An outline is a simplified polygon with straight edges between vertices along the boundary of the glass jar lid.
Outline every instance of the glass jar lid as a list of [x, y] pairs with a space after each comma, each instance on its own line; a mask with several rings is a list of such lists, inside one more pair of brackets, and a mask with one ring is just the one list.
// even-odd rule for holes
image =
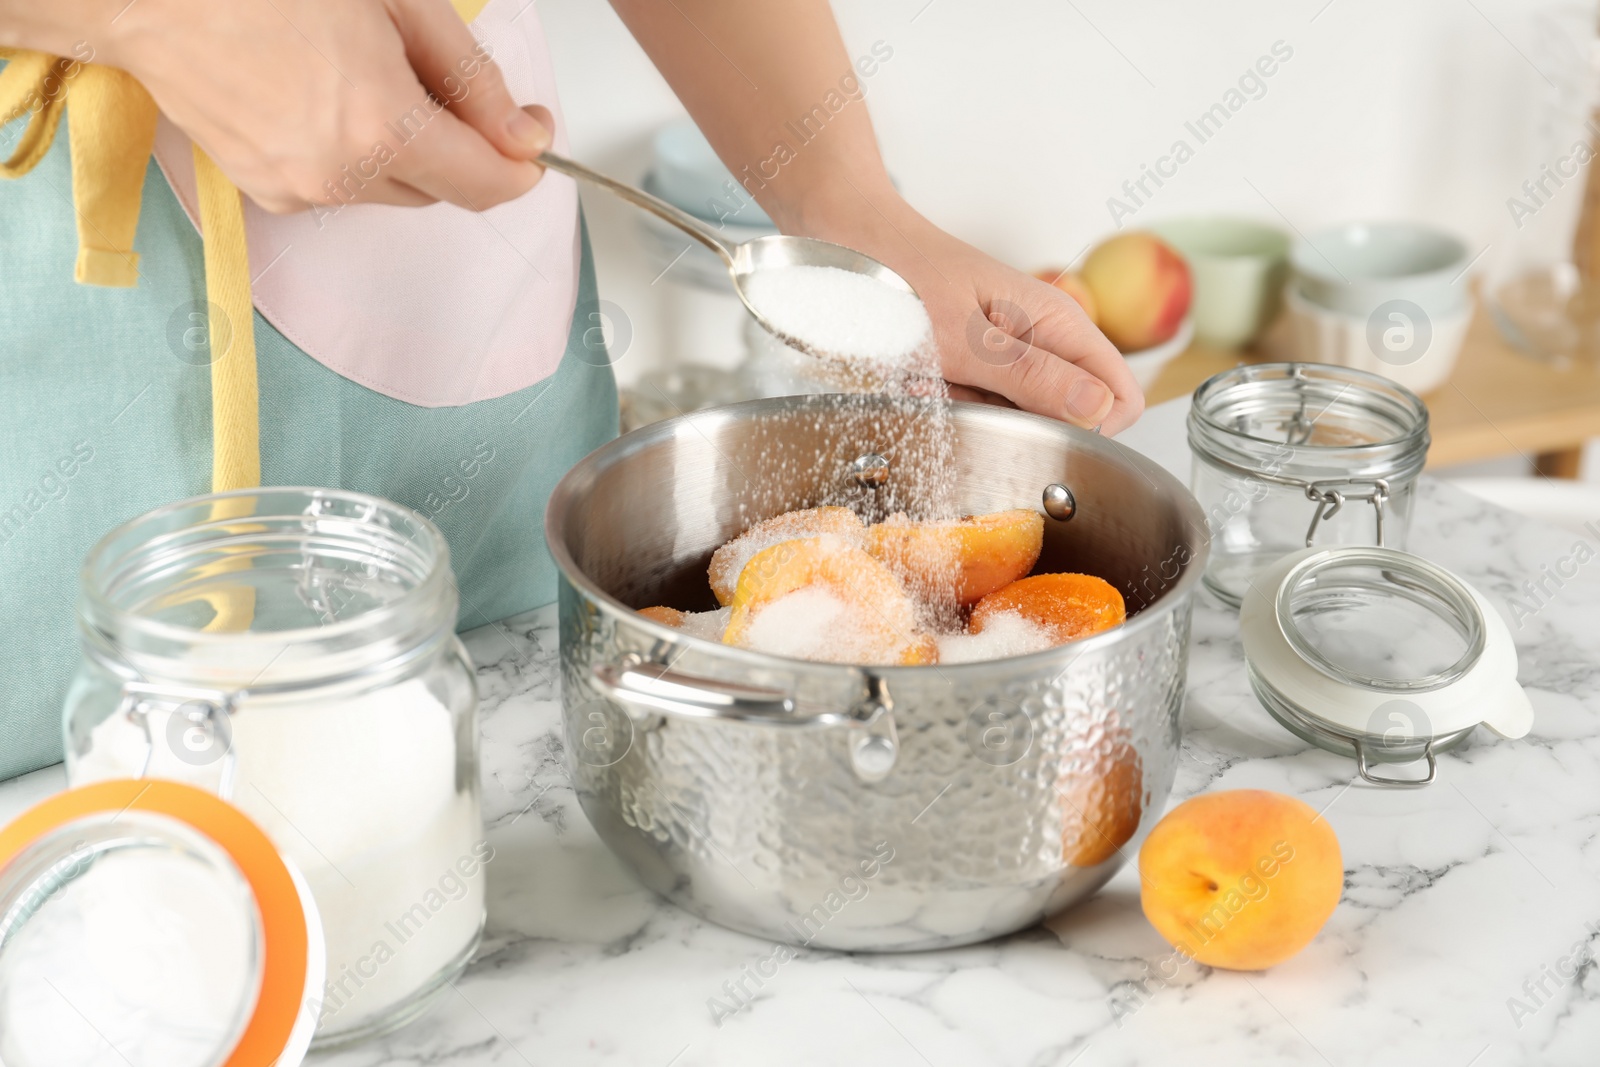
[[[1319, 747], [1356, 757], [1360, 776], [1378, 785], [1420, 785], [1434, 780], [1436, 754], [1464, 740], [1479, 722], [1507, 739], [1524, 736], [1532, 725], [1532, 706], [1516, 680], [1516, 653], [1504, 622], [1482, 595], [1452, 573], [1420, 557], [1381, 547], [1352, 546], [1298, 551], [1259, 571], [1241, 607], [1241, 634], [1252, 685], [1267, 710], [1291, 731]], [[1376, 773], [1371, 764], [1417, 761], [1427, 762], [1425, 777], [1395, 778]]]
[[254, 823], [216, 795], [173, 781], [118, 779], [74, 789], [46, 799], [0, 831], [0, 1064], [23, 1067], [70, 1062], [91, 1067], [230, 1067], [270, 1063], [290, 1067], [302, 1061], [316, 1022], [315, 996], [322, 989], [325, 950], [318, 916], [307, 884]]

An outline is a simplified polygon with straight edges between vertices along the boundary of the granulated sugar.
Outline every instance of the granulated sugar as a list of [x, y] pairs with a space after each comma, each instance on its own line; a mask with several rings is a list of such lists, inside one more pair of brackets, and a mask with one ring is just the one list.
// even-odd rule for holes
[[931, 335], [931, 320], [919, 298], [867, 275], [831, 267], [795, 266], [760, 270], [750, 276], [744, 287], [749, 300], [777, 331], [817, 352], [843, 359], [885, 363], [900, 363], [926, 344]]
[[[757, 420], [743, 448], [763, 454], [763, 477], [747, 478], [739, 503], [752, 522], [796, 509], [791, 487], [810, 484], [820, 489], [810, 506], [847, 508], [863, 523], [880, 522], [895, 512], [916, 523], [958, 520], [954, 429], [938, 348], [927, 310], [916, 296], [871, 277], [833, 268], [792, 267], [760, 271], [747, 282], [747, 296], [774, 327], [821, 356], [798, 350], [761, 331], [752, 358], [767, 369], [777, 396], [804, 393], [861, 394], [815, 398], [765, 422]], [[947, 567], [927, 567], [911, 585], [912, 618], [887, 629], [864, 618], [859, 606], [846, 612], [835, 592], [797, 599], [794, 594], [763, 609], [747, 645], [775, 654], [837, 662], [898, 662], [910, 633], [952, 633], [965, 628], [956, 589], [959, 570], [953, 558]], [[728, 603], [739, 571], [754, 552], [792, 537], [831, 533], [856, 541], [866, 534], [857, 523], [834, 521], [824, 530], [779, 529], [780, 522], [750, 530], [748, 543], [725, 548], [713, 562], [711, 580], [720, 601]], [[865, 484], [840, 474], [868, 454], [887, 460], [889, 477], [880, 484]]]
[[1045, 629], [1014, 612], [1007, 612], [990, 617], [981, 633], [972, 634], [962, 633], [937, 636], [941, 664], [977, 662], [1027, 654], [1049, 648], [1055, 643]]
[[726, 607], [704, 612], [685, 612], [679, 629], [685, 634], [711, 641], [720, 642], [729, 620], [731, 609]]
[[770, 654], [821, 662], [868, 664], [900, 662], [911, 629], [909, 604], [902, 613], [892, 610], [896, 605], [874, 605], [871, 609], [849, 604], [825, 585], [806, 586], [777, 599], [762, 608], [749, 627], [743, 647]]
[[[361, 694], [315, 697], [262, 695], [247, 698], [229, 719], [235, 764], [231, 801], [248, 815], [300, 869], [317, 903], [326, 937], [327, 987], [307, 992], [320, 1004], [323, 1029], [343, 1030], [379, 1016], [426, 988], [476, 940], [484, 912], [484, 875], [480, 864], [469, 877], [457, 864], [472, 856], [483, 831], [475, 797], [459, 785], [454, 718], [422, 678], [412, 678]], [[211, 768], [195, 764], [179, 745], [150, 745], [150, 737], [174, 737], [168, 726], [174, 708], [150, 708], [144, 729], [127, 716], [111, 715], [92, 730], [92, 744], [72, 768], [72, 784], [145, 775], [191, 781]], [[426, 923], [407, 923], [417, 904], [435, 897], [442, 906], [425, 905]], [[233, 673], [225, 652], [213, 667], [224, 679]], [[438, 896], [444, 878], [453, 881], [449, 899]], [[293, 654], [273, 662], [288, 670]]]
[[747, 647], [765, 653], [803, 659], [850, 662], [872, 662], [864, 659], [840, 658], [839, 653], [848, 651], [856, 644], [840, 633], [851, 628], [851, 610], [843, 601], [824, 587], [812, 586], [800, 589], [771, 603], [756, 615], [750, 627]]
[[858, 516], [845, 507], [823, 507], [784, 514], [755, 524], [738, 537], [725, 544], [714, 553], [707, 572], [713, 590], [721, 603], [731, 603], [741, 571], [752, 557], [765, 549], [789, 540], [825, 535], [841, 538], [852, 544], [861, 544], [867, 530]]

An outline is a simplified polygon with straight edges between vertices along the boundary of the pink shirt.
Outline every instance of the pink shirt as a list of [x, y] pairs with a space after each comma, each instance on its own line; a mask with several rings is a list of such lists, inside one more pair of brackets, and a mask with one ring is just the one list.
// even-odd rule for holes
[[[579, 258], [577, 190], [571, 178], [549, 171], [530, 193], [479, 214], [444, 202], [420, 208], [359, 204], [286, 216], [269, 214], [246, 199], [244, 208], [255, 307], [285, 337], [325, 367], [383, 394], [425, 407], [455, 406], [501, 396], [531, 385], [554, 373], [566, 348], [576, 295]], [[567, 152], [567, 141], [544, 34], [529, 0], [491, 0], [470, 27], [501, 69], [517, 104], [544, 104], [556, 118], [554, 151]], [[199, 220], [189, 139], [163, 117], [158, 126], [154, 155], [192, 222]]]

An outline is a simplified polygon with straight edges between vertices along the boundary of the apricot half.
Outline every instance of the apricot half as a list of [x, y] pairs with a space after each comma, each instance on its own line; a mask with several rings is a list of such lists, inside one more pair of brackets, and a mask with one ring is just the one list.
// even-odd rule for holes
[[848, 508], [830, 506], [788, 512], [757, 523], [715, 551], [711, 559], [708, 571], [710, 585], [720, 605], [731, 605], [741, 572], [748, 562], [762, 550], [786, 541], [831, 534], [852, 543], [859, 543], [865, 534], [865, 524]]
[[637, 609], [637, 614], [656, 622], [675, 628], [680, 628], [684, 625], [686, 613], [680, 610], [664, 606], [653, 606]]
[[1142, 908], [1150, 923], [1183, 955], [1210, 966], [1241, 970], [1261, 970], [1288, 959], [1309, 944], [1332, 914], [1342, 894], [1344, 874], [1339, 843], [1331, 827], [1310, 806], [1295, 798], [1263, 790], [1233, 790], [1192, 797], [1169, 812], [1152, 830], [1139, 853]]
[[729, 609], [721, 608], [705, 612], [686, 612], [666, 606], [652, 606], [636, 610], [638, 615], [681, 631], [689, 635], [713, 641], [721, 641], [728, 618]]
[[1033, 510], [1018, 509], [947, 522], [919, 523], [897, 516], [867, 529], [866, 548], [870, 553], [891, 566], [909, 585], [933, 593], [952, 584], [959, 604], [969, 605], [1029, 573], [1042, 551], [1043, 517]]
[[931, 637], [917, 631], [915, 603], [891, 570], [859, 547], [841, 538], [825, 536], [785, 541], [758, 552], [741, 570], [732, 601], [731, 615], [722, 640], [727, 644], [783, 656], [829, 662], [869, 664], [916, 664], [937, 662], [937, 646]]
[[989, 620], [1002, 613], [1015, 613], [1043, 628], [1057, 645], [1120, 625], [1127, 618], [1123, 596], [1102, 578], [1081, 574], [1062, 573], [1039, 575], [1018, 580], [982, 598], [973, 609], [969, 624], [971, 633], [981, 633]]

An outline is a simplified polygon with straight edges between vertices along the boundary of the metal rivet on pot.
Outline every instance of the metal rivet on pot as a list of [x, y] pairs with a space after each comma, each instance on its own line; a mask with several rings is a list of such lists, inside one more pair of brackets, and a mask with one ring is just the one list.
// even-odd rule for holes
[[857, 772], [865, 779], [870, 781], [880, 779], [888, 774], [895, 764], [897, 757], [897, 746], [889, 737], [878, 735], [870, 735], [857, 740], [852, 753], [852, 759]]
[[889, 477], [889, 460], [876, 453], [865, 453], [859, 457], [850, 465], [849, 472], [853, 480], [859, 485], [865, 488], [874, 488], [885, 484]]
[[1076, 510], [1075, 496], [1069, 488], [1060, 483], [1050, 483], [1043, 491], [1043, 508], [1046, 514], [1059, 521], [1066, 521], [1072, 519]]

